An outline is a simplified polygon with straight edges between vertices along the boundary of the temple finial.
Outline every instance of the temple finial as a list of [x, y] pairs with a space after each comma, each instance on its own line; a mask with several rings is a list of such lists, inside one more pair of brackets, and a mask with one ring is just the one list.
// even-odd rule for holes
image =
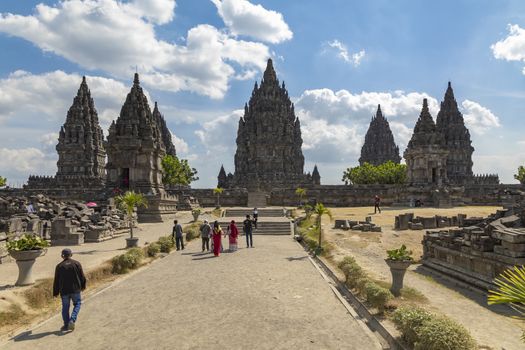
[[135, 85], [139, 85], [140, 83], [139, 79], [139, 75], [140, 74], [136, 73], [134, 75], [134, 83]]

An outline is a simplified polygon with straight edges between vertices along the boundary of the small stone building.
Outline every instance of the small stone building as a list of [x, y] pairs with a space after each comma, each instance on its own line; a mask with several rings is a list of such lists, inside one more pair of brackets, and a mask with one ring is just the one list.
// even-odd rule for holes
[[429, 112], [427, 99], [424, 99], [422, 110], [415, 126], [413, 134], [404, 153], [404, 157], [407, 165], [408, 184], [413, 185], [432, 185], [441, 186], [447, 183], [447, 161], [448, 151], [445, 146], [445, 140], [442, 134], [438, 131], [433, 119]]

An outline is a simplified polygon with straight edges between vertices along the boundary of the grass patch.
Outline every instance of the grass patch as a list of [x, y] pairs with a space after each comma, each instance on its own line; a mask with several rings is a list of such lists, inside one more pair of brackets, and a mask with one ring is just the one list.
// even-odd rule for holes
[[216, 208], [210, 213], [216, 217], [221, 217], [222, 215], [222, 209], [220, 208]]
[[[416, 289], [409, 287], [405, 287], [401, 289], [401, 298], [411, 302], [420, 303], [424, 303], [428, 302], [428, 298], [422, 293]], [[378, 280], [372, 280], [377, 284], [384, 288], [388, 289], [391, 287], [391, 283], [386, 281]]]
[[34, 285], [28, 289], [23, 293], [27, 303], [31, 308], [35, 309], [39, 309], [44, 308], [50, 306], [53, 302], [53, 279], [50, 278], [41, 280]]
[[326, 257], [330, 256], [334, 246], [328, 242], [322, 242], [322, 250], [320, 254], [318, 254], [318, 250], [319, 232], [320, 229], [317, 225], [315, 218], [311, 217], [307, 217], [299, 222], [298, 226], [298, 232], [307, 246], [311, 251], [315, 251], [317, 255], [320, 255]]
[[0, 325], [4, 326], [16, 324], [18, 322], [24, 317], [26, 316], [26, 314], [19, 305], [15, 304], [11, 304], [8, 309], [9, 310], [0, 312]]

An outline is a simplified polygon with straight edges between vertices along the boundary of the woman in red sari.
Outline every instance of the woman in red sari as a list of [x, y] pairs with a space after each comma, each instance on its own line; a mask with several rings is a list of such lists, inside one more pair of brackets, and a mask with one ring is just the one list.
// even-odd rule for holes
[[213, 245], [213, 252], [215, 256], [219, 256], [221, 249], [221, 239], [223, 232], [218, 222], [219, 221], [215, 221], [212, 233]]
[[229, 237], [229, 252], [233, 252], [237, 250], [237, 238], [239, 234], [238, 228], [237, 228], [234, 220], [232, 220], [227, 229]]

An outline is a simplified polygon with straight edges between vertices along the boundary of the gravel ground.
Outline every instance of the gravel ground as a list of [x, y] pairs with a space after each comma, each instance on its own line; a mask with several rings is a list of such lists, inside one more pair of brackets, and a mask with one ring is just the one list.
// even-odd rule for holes
[[200, 242], [192, 242], [185, 251], [172, 254], [114, 284], [109, 288], [85, 301], [74, 332], [65, 334], [56, 331], [62, 326], [59, 315], [5, 345], [6, 349], [232, 349], [381, 349], [377, 339], [347, 311], [312, 264], [300, 246], [289, 237], [262, 237], [255, 238], [253, 250], [242, 247], [236, 253], [225, 253], [217, 258], [200, 253]]

